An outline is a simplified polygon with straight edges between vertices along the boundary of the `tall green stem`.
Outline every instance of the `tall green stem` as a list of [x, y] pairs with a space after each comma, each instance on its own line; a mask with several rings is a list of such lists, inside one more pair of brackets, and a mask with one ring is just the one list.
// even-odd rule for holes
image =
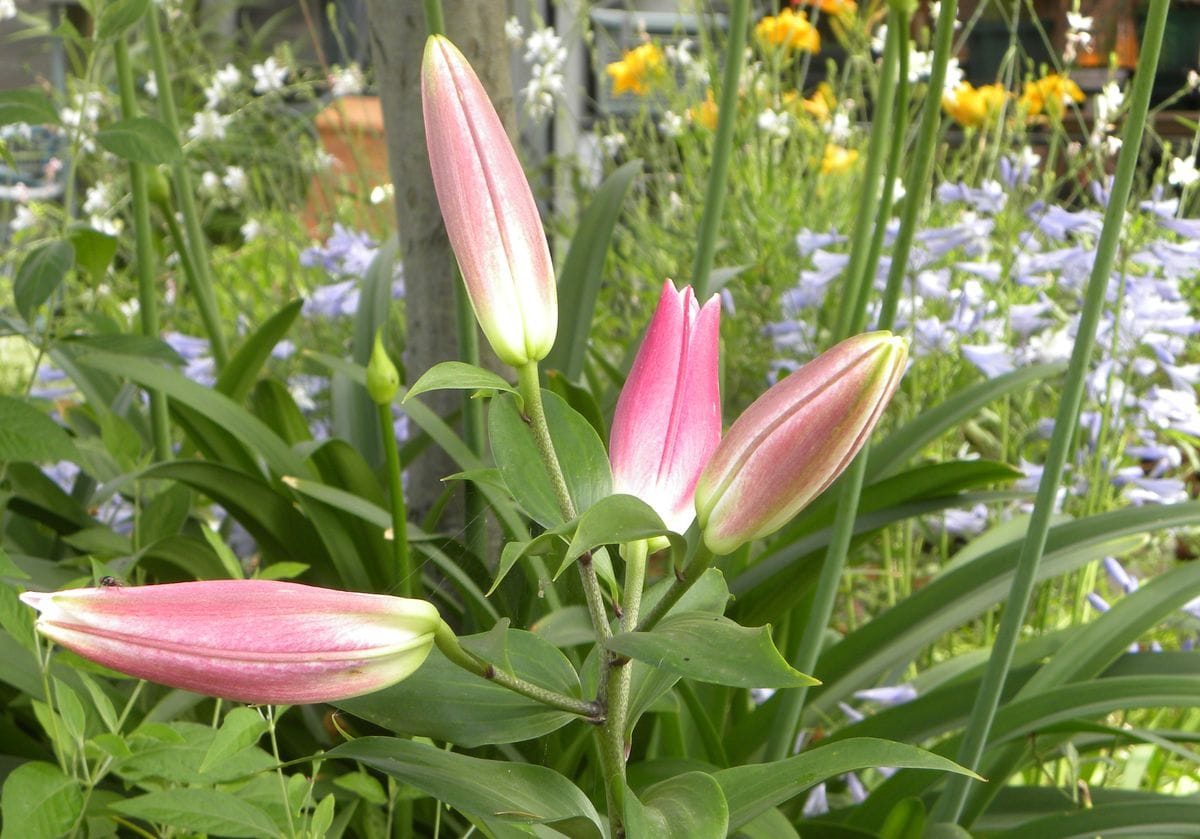
[[[486, 508], [483, 496], [474, 482], [467, 481], [463, 483], [464, 499], [464, 528], [467, 547], [482, 561], [487, 561], [487, 541]], [[480, 360], [479, 338], [473, 311], [463, 283], [455, 282], [455, 291], [457, 310], [458, 341], [459, 357], [463, 361], [478, 367]], [[483, 455], [486, 444], [486, 430], [482, 400], [474, 399], [470, 392], [464, 392], [462, 406], [464, 442], [475, 455]]]
[[727, 185], [727, 177], [732, 150], [734, 129], [738, 114], [739, 84], [745, 61], [745, 48], [749, 0], [733, 0], [730, 9], [729, 39], [726, 46], [724, 71], [718, 110], [718, 120], [692, 276], [692, 284], [696, 297], [703, 300], [711, 293], [710, 278]]
[[378, 416], [385, 456], [390, 498], [390, 509], [393, 525], [392, 547], [394, 567], [391, 572], [398, 578], [400, 597], [423, 597], [419, 574], [413, 573], [407, 535], [407, 512], [402, 479], [402, 471], [390, 404], [377, 404]]
[[[892, 249], [892, 260], [887, 281], [889, 286], [900, 286], [907, 270], [907, 263], [918, 221], [928, 196], [937, 136], [942, 114], [941, 95], [945, 82], [947, 65], [952, 49], [954, 23], [957, 13], [957, 0], [943, 0], [936, 24], [934, 58], [916, 142], [913, 162], [905, 180], [906, 196], [898, 235]], [[899, 298], [895, 295], [884, 299], [879, 323], [893, 323]]]
[[[1103, 311], [1105, 294], [1113, 267], [1142, 142], [1146, 118], [1165, 27], [1169, 0], [1151, 0], [1116, 171], [1072, 352], [1056, 420], [1035, 503], [997, 635], [957, 756], [959, 764], [974, 769], [979, 767], [1020, 634], [1047, 539], [1050, 520], [1081, 407], [1087, 373], [1099, 320]], [[930, 814], [934, 822], [956, 822], [961, 817], [969, 789], [965, 778], [960, 782], [952, 778]]]
[[[214, 360], [218, 370], [222, 369], [228, 360], [228, 348], [214, 293], [214, 286], [206, 242], [195, 203], [190, 171], [186, 159], [181, 157], [172, 167], [175, 200], [183, 217], [186, 234], [185, 245], [181, 252], [182, 263], [190, 269], [188, 279], [209, 339]], [[145, 28], [158, 88], [158, 103], [163, 121], [174, 136], [180, 136], [180, 128], [163, 41], [159, 28], [157, 8], [152, 2], [147, 12]]]
[[[140, 326], [143, 335], [158, 340], [160, 331], [157, 296], [155, 286], [156, 263], [152, 237], [147, 179], [145, 164], [130, 162], [131, 189], [134, 226]], [[114, 54], [118, 83], [121, 112], [124, 120], [138, 116], [132, 69], [125, 34], [114, 39]], [[166, 396], [161, 391], [151, 390], [149, 394], [151, 417], [152, 436], [156, 460], [163, 461], [170, 458], [171, 450]]]
[[887, 37], [874, 109], [865, 170], [858, 197], [858, 206], [850, 249], [850, 260], [846, 275], [845, 291], [839, 312], [835, 337], [839, 340], [850, 336], [861, 312], [865, 311], [871, 281], [867, 273], [872, 235], [880, 200], [880, 180], [887, 159], [893, 122], [893, 107], [901, 42], [907, 40], [907, 28], [902, 25], [906, 17], [893, 6], [889, 16]]

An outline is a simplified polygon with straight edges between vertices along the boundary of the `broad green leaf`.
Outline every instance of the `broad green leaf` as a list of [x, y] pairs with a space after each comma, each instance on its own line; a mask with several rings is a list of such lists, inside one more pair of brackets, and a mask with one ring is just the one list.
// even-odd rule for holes
[[511, 663], [508, 656], [507, 643], [509, 628], [511, 622], [509, 618], [500, 618], [489, 631], [462, 639], [461, 643], [464, 648], [482, 660], [509, 674], [513, 672]]
[[[489, 414], [489, 435], [494, 456], [508, 489], [530, 516], [548, 529], [563, 524], [566, 519], [560, 509], [554, 489], [529, 426], [519, 413], [516, 398], [510, 394], [503, 394], [493, 400]], [[612, 476], [606, 450], [592, 426], [557, 395], [544, 389], [542, 393], [547, 421], [570, 496], [578, 513], [584, 512], [599, 500], [611, 494]]]
[[162, 122], [152, 117], [140, 116], [122, 120], [99, 130], [96, 135], [97, 142], [108, 151], [130, 162], [154, 165], [172, 163], [180, 158], [182, 152], [177, 138]]
[[651, 632], [618, 633], [605, 644], [608, 649], [657, 667], [700, 681], [744, 688], [778, 688], [810, 686], [820, 682], [797, 671], [786, 662], [772, 641], [769, 626], [754, 628], [743, 627], [720, 615], [693, 612], [667, 616]]
[[560, 369], [569, 381], [578, 380], [581, 374], [599, 290], [603, 277], [603, 269], [614, 229], [627, 193], [634, 180], [642, 171], [642, 160], [631, 160], [615, 170], [595, 192], [581, 218], [563, 263], [558, 285], [559, 317], [556, 342], [544, 363], [544, 367]]
[[213, 789], [187, 788], [157, 791], [110, 804], [110, 809], [126, 816], [164, 825], [184, 831], [213, 834], [228, 837], [247, 837], [252, 838], [278, 835], [279, 829], [263, 810], [240, 799], [234, 794]]
[[200, 771], [218, 732], [207, 725], [178, 721], [167, 724], [145, 722], [126, 739], [133, 754], [114, 765], [119, 776], [135, 782], [151, 779], [160, 779], [180, 784], [221, 783], [248, 778], [275, 766], [275, 761], [268, 753], [256, 747], [245, 748]]
[[694, 771], [680, 774], [647, 788], [638, 797], [627, 787], [625, 812], [628, 836], [654, 837], [658, 839], [723, 839], [727, 836], [729, 813], [721, 787], [712, 776], [703, 772]]
[[1160, 800], [1150, 804], [1143, 802], [1099, 806], [1028, 821], [1014, 829], [993, 835], [994, 839], [1025, 839], [1030, 836], [1039, 839], [1093, 839], [1098, 836], [1108, 837], [1123, 836], [1142, 838], [1155, 836], [1184, 837], [1200, 837], [1200, 802], [1193, 799], [1170, 798], [1160, 795]]
[[13, 297], [17, 310], [26, 321], [31, 321], [35, 309], [47, 301], [63, 281], [67, 273], [75, 263], [75, 252], [71, 242], [63, 240], [55, 240], [38, 246], [29, 252], [21, 263], [13, 283]]
[[93, 282], [99, 283], [103, 280], [116, 253], [118, 243], [116, 237], [101, 232], [87, 225], [77, 224], [70, 227], [69, 240], [74, 249], [75, 263], [90, 274]]
[[817, 747], [781, 761], [740, 766], [718, 771], [714, 775], [725, 794], [730, 816], [730, 828], [735, 829], [771, 807], [778, 805], [826, 779], [852, 771], [879, 766], [928, 769], [977, 777], [970, 771], [947, 759], [911, 745], [871, 738], [859, 738], [835, 742]]
[[7, 396], [0, 396], [0, 461], [37, 463], [76, 459], [77, 453], [71, 439], [60, 426], [39, 410], [23, 400]]
[[38, 645], [35, 637], [34, 626], [35, 612], [19, 600], [16, 591], [8, 585], [0, 582], [0, 627], [16, 640], [20, 646], [31, 654], [36, 654]]
[[421, 375], [404, 396], [405, 401], [414, 396], [430, 391], [450, 389], [461, 390], [494, 390], [500, 392], [518, 393], [516, 389], [498, 374], [471, 364], [457, 361], [440, 362]]
[[36, 88], [0, 91], [0, 125], [8, 125], [16, 123], [27, 123], [31, 125], [50, 124], [57, 124], [59, 120], [53, 101], [45, 92]]
[[531, 631], [551, 642], [557, 647], [570, 647], [591, 643], [596, 639], [586, 607], [576, 604], [556, 610], [539, 619], [530, 627]]
[[286, 335], [302, 308], [303, 300], [294, 300], [284, 306], [269, 318], [250, 335], [221, 371], [215, 385], [216, 389], [236, 402], [242, 402], [250, 391], [256, 378], [275, 347]]
[[150, 0], [114, 0], [114, 2], [104, 4], [97, 25], [96, 36], [99, 40], [119, 36], [142, 19], [149, 5]]
[[32, 761], [19, 765], [6, 778], [0, 798], [0, 809], [4, 817], [0, 839], [57, 839], [68, 834], [80, 816], [84, 805], [83, 793], [77, 781], [67, 776], [55, 765], [39, 761]]
[[600, 500], [580, 516], [575, 532], [564, 558], [564, 563], [573, 562], [586, 552], [607, 544], [622, 544], [666, 535], [671, 544], [671, 567], [679, 567], [687, 548], [686, 541], [681, 535], [671, 532], [652, 508], [640, 499], [629, 495], [620, 494], [609, 496]]
[[55, 702], [60, 718], [64, 724], [66, 733], [72, 740], [79, 742], [83, 740], [85, 735], [87, 718], [86, 713], [77, 693], [58, 678], [53, 678], [52, 683]]
[[30, 579], [30, 575], [17, 566], [4, 550], [0, 547], [0, 577], [6, 577], [11, 579], [24, 580]]
[[246, 707], [234, 707], [226, 716], [211, 743], [198, 769], [202, 773], [246, 748], [255, 745], [263, 734], [267, 731], [268, 725], [261, 712], [255, 709]]
[[[378, 692], [334, 703], [337, 707], [400, 734], [422, 736], [471, 748], [491, 744], [523, 741], [549, 733], [576, 719], [575, 715], [559, 711], [498, 686], [451, 663], [435, 648], [420, 668], [404, 681]], [[530, 632], [507, 630], [507, 654], [514, 673], [538, 685], [574, 696], [581, 696], [579, 681], [573, 667], [557, 648]]]
[[547, 767], [513, 762], [484, 760], [440, 749], [417, 741], [379, 737], [365, 737], [340, 745], [325, 753], [327, 757], [355, 760], [412, 785], [465, 814], [520, 823], [568, 824], [574, 829], [590, 823], [588, 834], [597, 837], [605, 836], [603, 823], [587, 796], [568, 779]]

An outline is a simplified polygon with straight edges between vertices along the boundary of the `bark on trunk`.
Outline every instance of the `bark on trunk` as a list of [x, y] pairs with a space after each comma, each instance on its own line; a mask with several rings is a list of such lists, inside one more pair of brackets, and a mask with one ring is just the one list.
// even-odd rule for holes
[[[410, 382], [438, 362], [457, 358], [457, 339], [454, 297], [455, 267], [437, 204], [426, 151], [420, 99], [420, 69], [427, 29], [423, 4], [414, 0], [367, 0], [372, 60], [378, 82], [386, 132], [390, 173], [395, 187], [395, 207], [405, 279], [407, 324], [406, 371]], [[468, 58], [488, 91], [511, 137], [515, 120], [508, 48], [503, 30], [506, 11], [505, 0], [443, 0], [447, 35]], [[440, 449], [432, 447], [409, 467], [409, 509], [414, 520], [420, 521], [431, 509], [443, 490], [442, 478], [459, 470]], [[457, 392], [434, 392], [420, 397], [443, 415], [451, 413], [462, 403]], [[456, 498], [443, 516], [441, 528], [456, 533], [462, 524], [461, 498]]]

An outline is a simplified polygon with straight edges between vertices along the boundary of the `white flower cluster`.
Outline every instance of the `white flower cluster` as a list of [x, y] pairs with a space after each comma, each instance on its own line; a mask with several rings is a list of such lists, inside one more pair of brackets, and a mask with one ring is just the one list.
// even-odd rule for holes
[[231, 206], [239, 204], [249, 191], [249, 181], [245, 170], [239, 166], [230, 166], [225, 168], [224, 173], [219, 175], [216, 171], [205, 171], [201, 177], [200, 190], [201, 194], [209, 198]]
[[1065, 42], [1063, 56], [1064, 62], [1071, 63], [1075, 61], [1081, 48], [1085, 52], [1089, 51], [1093, 40], [1091, 33], [1094, 21], [1092, 17], [1068, 11], [1066, 15], [1068, 26]]
[[357, 63], [352, 63], [344, 68], [335, 66], [329, 74], [329, 81], [332, 96], [336, 98], [361, 94], [365, 87], [365, 78], [362, 70]]
[[[536, 123], [552, 115], [558, 98], [564, 90], [563, 68], [567, 57], [567, 50], [560, 37], [551, 26], [534, 30], [524, 41], [525, 52], [523, 57], [530, 70], [530, 79], [521, 91], [526, 115]], [[506, 35], [519, 46], [523, 29], [514, 17], [506, 25]]]

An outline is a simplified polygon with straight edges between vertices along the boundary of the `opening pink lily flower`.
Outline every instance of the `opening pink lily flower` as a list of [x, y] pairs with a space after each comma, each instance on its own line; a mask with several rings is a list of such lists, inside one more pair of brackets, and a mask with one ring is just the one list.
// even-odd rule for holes
[[525, 174], [500, 120], [483, 87], [461, 52], [443, 36], [432, 36], [427, 40], [422, 70], [422, 99], [427, 144], [434, 184], [450, 242], [458, 261], [476, 318], [499, 359], [516, 368], [545, 357], [554, 344], [558, 318], [555, 278], [544, 229]]
[[843, 341], [773, 386], [736, 420], [699, 479], [695, 494], [696, 511], [707, 547], [717, 555], [727, 554], [749, 541], [771, 535], [791, 519], [839, 475], [865, 443], [900, 382], [907, 360], [906, 340], [882, 331], [859, 335]]
[[696, 515], [692, 497], [699, 477], [721, 438], [721, 411], [718, 378], [718, 360], [720, 304], [716, 294], [701, 308], [689, 286], [680, 292], [667, 280], [648, 330], [617, 403], [610, 439], [610, 456], [614, 477], [614, 492], [635, 495], [654, 509], [672, 531], [684, 533]]
[[25, 592], [20, 599], [39, 611], [37, 630], [66, 649], [120, 672], [181, 689], [248, 703], [296, 704], [332, 701], [375, 691], [406, 678], [424, 662], [442, 619], [429, 602], [379, 595], [343, 592], [287, 582], [256, 580], [223, 580], [144, 586], [108, 586], [47, 593]]

